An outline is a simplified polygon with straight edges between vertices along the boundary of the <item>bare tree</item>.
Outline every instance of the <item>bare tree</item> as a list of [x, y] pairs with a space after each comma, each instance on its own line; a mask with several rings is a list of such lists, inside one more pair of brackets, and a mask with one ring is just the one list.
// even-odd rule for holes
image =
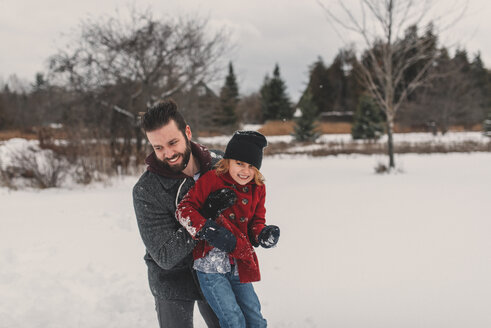
[[238, 117], [240, 122], [247, 123], [251, 123], [258, 124], [263, 121], [262, 117], [261, 98], [260, 94], [258, 92], [254, 92], [243, 96], [240, 100], [237, 107], [236, 113]]
[[350, 9], [345, 1], [337, 0], [339, 11], [335, 10], [334, 6], [329, 6], [318, 0], [325, 11], [329, 21], [335, 29], [339, 27], [361, 38], [366, 48], [364, 56], [360, 62], [361, 81], [376, 102], [385, 111], [388, 140], [389, 168], [395, 168], [393, 141], [394, 122], [398, 111], [414, 90], [422, 85], [429, 79], [428, 71], [438, 54], [435, 50], [435, 39], [430, 37], [420, 37], [412, 38], [407, 34], [421, 25], [427, 26], [426, 30], [432, 32], [434, 22], [442, 22], [443, 17], [429, 17], [433, 11], [434, 5], [433, 1], [393, 0], [359, 0], [360, 7], [353, 5]]
[[[98, 20], [85, 20], [64, 48], [49, 59], [51, 83], [64, 85], [81, 94], [94, 109], [95, 113], [102, 112], [102, 117], [109, 117], [109, 125], [113, 127], [110, 137], [115, 148], [122, 147], [113, 151], [113, 155], [119, 157], [130, 144], [129, 139], [137, 137], [137, 153], [141, 148], [142, 136], [137, 124], [138, 112], [145, 111], [148, 106], [163, 98], [185, 93], [201, 82], [211, 82], [223, 65], [220, 61], [224, 53], [229, 49], [227, 33], [223, 30], [212, 32], [207, 28], [207, 20], [195, 17], [159, 19], [154, 18], [150, 9], [140, 11], [129, 7], [129, 19], [120, 16], [105, 18]], [[100, 124], [100, 114], [94, 114], [93, 119]], [[124, 143], [114, 142], [119, 136], [125, 139]], [[188, 111], [185, 116], [200, 114]]]
[[154, 18], [150, 9], [140, 12], [130, 8], [130, 17], [129, 22], [120, 17], [107, 18], [99, 22], [90, 20], [83, 21], [73, 43], [50, 58], [51, 73], [56, 73], [73, 87], [83, 90], [96, 90], [102, 87], [128, 85], [132, 92], [128, 95], [133, 106], [141, 97], [147, 101], [156, 101], [171, 95], [182, 89], [200, 81], [209, 81], [217, 71], [217, 63], [227, 48], [227, 34], [222, 30], [215, 33], [207, 33], [207, 20], [198, 18], [179, 18], [164, 20]]

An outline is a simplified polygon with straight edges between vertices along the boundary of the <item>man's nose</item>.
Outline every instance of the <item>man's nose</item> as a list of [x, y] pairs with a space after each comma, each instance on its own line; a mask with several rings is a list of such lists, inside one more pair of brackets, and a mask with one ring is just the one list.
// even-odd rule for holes
[[176, 156], [177, 153], [175, 151], [171, 150], [166, 150], [164, 153], [165, 158], [171, 158], [175, 156]]
[[175, 155], [174, 151], [170, 150], [164, 150], [164, 157], [165, 159], [169, 159], [173, 157]]

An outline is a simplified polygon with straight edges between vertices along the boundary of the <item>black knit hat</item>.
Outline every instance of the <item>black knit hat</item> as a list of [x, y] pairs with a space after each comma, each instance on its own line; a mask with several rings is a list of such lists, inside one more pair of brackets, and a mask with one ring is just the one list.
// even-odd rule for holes
[[223, 158], [228, 159], [233, 159], [245, 162], [252, 165], [258, 169], [260, 169], [263, 156], [263, 148], [267, 146], [267, 140], [261, 133], [254, 131], [236, 131], [227, 145]]

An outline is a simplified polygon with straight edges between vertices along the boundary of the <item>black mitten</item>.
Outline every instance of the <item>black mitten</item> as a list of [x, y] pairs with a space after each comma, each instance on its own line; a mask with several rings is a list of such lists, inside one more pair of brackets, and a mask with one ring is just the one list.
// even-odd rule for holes
[[237, 242], [235, 237], [232, 232], [227, 229], [223, 227], [218, 225], [215, 221], [211, 220], [207, 220], [207, 221], [198, 234], [198, 237], [207, 241], [210, 245], [228, 253], [231, 253], [235, 248]]
[[203, 206], [200, 211], [200, 213], [204, 218], [209, 219], [215, 220], [223, 211], [232, 206], [235, 202], [237, 197], [234, 191], [230, 189], [224, 188], [210, 193]]
[[270, 225], [263, 228], [258, 236], [258, 241], [260, 246], [264, 248], [270, 248], [276, 245], [279, 239], [280, 233], [280, 228], [274, 225]]

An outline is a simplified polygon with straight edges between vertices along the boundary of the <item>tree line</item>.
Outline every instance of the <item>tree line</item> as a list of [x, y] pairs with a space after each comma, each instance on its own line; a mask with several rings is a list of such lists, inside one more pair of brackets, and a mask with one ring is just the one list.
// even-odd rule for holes
[[[397, 116], [381, 107], [378, 97], [385, 97], [384, 91], [379, 94], [373, 92], [384, 80], [366, 81], [368, 75], [376, 76], [386, 52], [386, 43], [381, 38], [358, 56], [353, 48], [341, 49], [329, 65], [321, 57], [309, 66], [308, 85], [297, 103], [291, 101], [278, 64], [274, 66], [271, 75], [267, 74], [257, 92], [246, 95], [241, 94], [232, 62], [224, 62], [230, 44], [225, 30], [210, 32], [206, 20], [197, 18], [157, 20], [149, 9], [141, 12], [132, 11], [129, 20], [109, 18], [98, 21], [84, 21], [65, 47], [50, 57], [47, 72], [37, 74], [31, 87], [22, 89], [11, 79], [0, 89], [0, 129], [27, 129], [52, 123], [62, 123], [66, 138], [79, 148], [93, 151], [94, 147], [84, 146], [80, 141], [90, 139], [100, 141], [100, 152], [110, 156], [111, 160], [106, 169], [127, 168], [134, 162], [139, 162], [146, 152], [144, 138], [138, 126], [140, 113], [160, 99], [170, 97], [176, 99], [189, 123], [197, 133], [229, 133], [238, 128], [241, 123], [262, 123], [269, 120], [291, 120], [298, 108], [297, 126], [295, 132], [298, 140], [311, 140], [316, 138], [315, 123], [325, 113], [342, 113], [354, 116], [353, 133], [354, 138], [376, 138], [387, 131], [387, 115], [393, 115], [396, 122], [412, 129], [433, 128], [445, 133], [453, 124], [469, 128], [484, 121], [487, 113], [491, 112], [491, 72], [486, 68], [478, 53], [470, 58], [465, 49], [459, 49], [452, 55], [447, 48], [440, 46], [431, 25], [420, 34], [417, 26], [408, 27], [403, 37], [394, 42], [390, 61], [395, 66], [405, 64], [392, 93], [404, 101], [397, 104]], [[225, 67], [229, 70], [218, 93], [208, 86], [218, 78]]]

